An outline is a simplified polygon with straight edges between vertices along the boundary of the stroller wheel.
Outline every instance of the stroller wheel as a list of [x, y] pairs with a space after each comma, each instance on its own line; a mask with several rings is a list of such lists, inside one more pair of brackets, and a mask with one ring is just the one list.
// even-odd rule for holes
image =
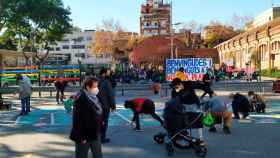
[[207, 152], [207, 147], [204, 145], [200, 145], [200, 141], [199, 143], [195, 143], [192, 145], [194, 149], [197, 156], [200, 157], [204, 158], [206, 156]]
[[153, 139], [154, 139], [155, 142], [159, 144], [163, 144], [164, 142], [164, 136], [163, 136], [159, 134], [157, 135], [155, 135]]
[[173, 146], [172, 143], [166, 143], [166, 148], [168, 156], [170, 157], [174, 156], [174, 153], [175, 151]]

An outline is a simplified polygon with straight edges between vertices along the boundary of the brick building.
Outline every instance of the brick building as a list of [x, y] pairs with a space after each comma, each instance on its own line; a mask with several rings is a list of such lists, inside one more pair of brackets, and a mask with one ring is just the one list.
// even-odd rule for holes
[[147, 0], [146, 3], [141, 6], [140, 26], [140, 34], [146, 37], [158, 35], [166, 35], [170, 34], [170, 30], [171, 26], [170, 27], [171, 19], [171, 4], [166, 2], [163, 0]]

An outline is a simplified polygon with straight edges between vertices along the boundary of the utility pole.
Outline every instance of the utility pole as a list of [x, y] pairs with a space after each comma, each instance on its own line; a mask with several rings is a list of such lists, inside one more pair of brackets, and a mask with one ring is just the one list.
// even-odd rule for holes
[[171, 59], [175, 58], [174, 57], [173, 48], [173, 41], [174, 43], [173, 34], [173, 23], [172, 18], [173, 12], [172, 14], [173, 10], [173, 7], [172, 0], [171, 0], [170, 5], [171, 9], [170, 7], [170, 28], [171, 42]]

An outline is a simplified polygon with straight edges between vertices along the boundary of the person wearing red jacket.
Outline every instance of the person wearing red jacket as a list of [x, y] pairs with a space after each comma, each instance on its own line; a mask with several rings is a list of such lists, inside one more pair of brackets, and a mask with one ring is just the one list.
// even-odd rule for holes
[[124, 106], [127, 109], [131, 109], [133, 111], [134, 115], [132, 121], [136, 123], [136, 127], [135, 130], [138, 131], [142, 131], [140, 127], [140, 123], [139, 116], [141, 114], [149, 114], [155, 119], [160, 122], [161, 125], [163, 125], [163, 120], [156, 114], [155, 109], [155, 105], [153, 101], [149, 99], [143, 98], [136, 98], [134, 99], [125, 101]]

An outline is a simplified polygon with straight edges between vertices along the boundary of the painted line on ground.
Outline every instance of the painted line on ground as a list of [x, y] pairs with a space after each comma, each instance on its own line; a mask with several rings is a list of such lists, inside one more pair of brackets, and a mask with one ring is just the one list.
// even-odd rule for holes
[[50, 116], [51, 125], [55, 125], [55, 118], [54, 113], [51, 113]]
[[278, 114], [274, 114], [276, 115], [252, 115], [249, 117], [258, 118], [267, 118], [280, 119], [280, 115]]
[[129, 123], [132, 123], [130, 120], [118, 112], [115, 111], [114, 113], [118, 116], [125, 121]]
[[16, 125], [19, 124], [20, 120], [21, 120], [22, 116], [18, 116], [14, 124]]

